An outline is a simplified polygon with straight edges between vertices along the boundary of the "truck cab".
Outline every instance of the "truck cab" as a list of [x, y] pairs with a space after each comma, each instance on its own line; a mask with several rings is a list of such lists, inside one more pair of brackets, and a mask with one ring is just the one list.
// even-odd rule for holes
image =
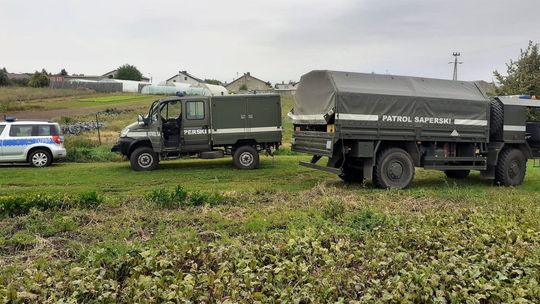
[[196, 156], [206, 159], [219, 158], [228, 155], [233, 155], [235, 166], [240, 169], [252, 169], [258, 166], [258, 152], [265, 151], [271, 153], [272, 149], [277, 149], [281, 142], [281, 119], [280, 100], [278, 95], [270, 94], [259, 94], [257, 95], [241, 95], [206, 97], [168, 97], [155, 101], [151, 106], [147, 115], [138, 115], [138, 121], [124, 128], [117, 143], [113, 148], [113, 152], [119, 152], [130, 159], [133, 170], [143, 171], [155, 169], [160, 159], [170, 159], [185, 156]]

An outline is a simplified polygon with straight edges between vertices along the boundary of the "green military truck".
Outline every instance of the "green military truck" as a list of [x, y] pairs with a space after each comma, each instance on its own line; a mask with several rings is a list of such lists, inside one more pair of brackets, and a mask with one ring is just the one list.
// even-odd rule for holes
[[[375, 186], [382, 188], [405, 188], [414, 179], [415, 167], [444, 171], [449, 178], [466, 178], [472, 170], [479, 170], [484, 178], [493, 179], [498, 185], [513, 186], [523, 183], [528, 159], [540, 158], [540, 122], [527, 122], [527, 108], [540, 107], [540, 103], [529, 96], [519, 96], [490, 98], [473, 82], [456, 81], [411, 77], [327, 71], [312, 71], [302, 77], [296, 94], [293, 112], [289, 114], [294, 123], [292, 150], [313, 155], [312, 161], [300, 163], [305, 166], [337, 174], [344, 180], [350, 182], [372, 180]], [[328, 158], [326, 165], [316, 164], [324, 157]]]
[[237, 95], [206, 97], [169, 97], [155, 101], [151, 106], [147, 116], [139, 115], [138, 121], [123, 129], [116, 145], [112, 148], [112, 152], [118, 152], [127, 157], [130, 161], [132, 169], [138, 171], [147, 171], [156, 169], [160, 160], [177, 158], [187, 156], [197, 156], [204, 159], [222, 158], [226, 155], [232, 155], [234, 164], [238, 169], [253, 169], [257, 167], [259, 162], [259, 151], [265, 151], [271, 154], [272, 150], [278, 148], [281, 143], [281, 108], [279, 95], [271, 94], [257, 94], [253, 95]]

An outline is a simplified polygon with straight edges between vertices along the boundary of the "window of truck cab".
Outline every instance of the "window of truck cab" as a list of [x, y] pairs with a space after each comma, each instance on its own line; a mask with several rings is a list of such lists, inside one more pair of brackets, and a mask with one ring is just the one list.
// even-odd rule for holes
[[186, 104], [186, 118], [189, 120], [201, 120], [205, 118], [205, 116], [204, 101], [187, 101]]
[[0, 137], [1, 137], [4, 130], [6, 126], [4, 125], [0, 125]]

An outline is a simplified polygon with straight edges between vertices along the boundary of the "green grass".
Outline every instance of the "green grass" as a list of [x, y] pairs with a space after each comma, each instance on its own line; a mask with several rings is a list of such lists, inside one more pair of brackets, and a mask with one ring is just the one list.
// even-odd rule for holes
[[19, 101], [25, 101], [40, 100], [63, 97], [70, 97], [95, 94], [95, 92], [88, 90], [60, 89], [42, 88], [20, 87], [0, 87], [0, 103], [4, 102]]
[[80, 102], [101, 103], [115, 103], [130, 102], [140, 100], [147, 100], [149, 96], [143, 95], [115, 95], [111, 96], [106, 96], [94, 97], [79, 99]]
[[126, 163], [64, 164], [40, 170], [24, 167], [2, 167], [1, 189], [10, 195], [44, 192], [51, 196], [69, 194], [82, 202], [93, 202], [85, 207], [72, 206], [68, 209], [33, 209], [26, 215], [0, 219], [0, 299], [7, 302], [32, 302], [134, 303], [134, 299], [152, 302], [289, 302], [320, 303], [356, 300], [362, 302], [452, 303], [537, 303], [540, 299], [540, 238], [540, 171], [530, 168], [524, 186], [513, 188], [494, 187], [474, 174], [465, 181], [450, 181], [439, 172], [419, 170], [411, 189], [390, 191], [343, 184], [334, 176], [300, 167], [296, 164], [303, 156], [279, 156], [274, 160], [264, 158], [261, 169], [252, 171], [233, 170], [229, 160], [182, 160], [162, 163], [160, 170], [148, 173], [131, 172]]

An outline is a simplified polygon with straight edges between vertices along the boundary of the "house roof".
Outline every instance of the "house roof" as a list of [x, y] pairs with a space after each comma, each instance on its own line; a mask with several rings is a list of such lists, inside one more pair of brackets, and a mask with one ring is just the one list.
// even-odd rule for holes
[[268, 84], [268, 82], [266, 81], [264, 81], [258, 78], [253, 76], [248, 72], [249, 73], [243, 73], [245, 74], [241, 76], [234, 80], [230, 83], [229, 83], [225, 86], [229, 86], [238, 81], [246, 76], [248, 76], [258, 81], [262, 82], [266, 84]]
[[186, 71], [181, 71], [177, 74], [176, 74], [168, 79], [166, 80], [169, 81], [174, 78], [182, 74], [195, 80], [199, 82], [204, 82], [203, 80], [192, 75]]

